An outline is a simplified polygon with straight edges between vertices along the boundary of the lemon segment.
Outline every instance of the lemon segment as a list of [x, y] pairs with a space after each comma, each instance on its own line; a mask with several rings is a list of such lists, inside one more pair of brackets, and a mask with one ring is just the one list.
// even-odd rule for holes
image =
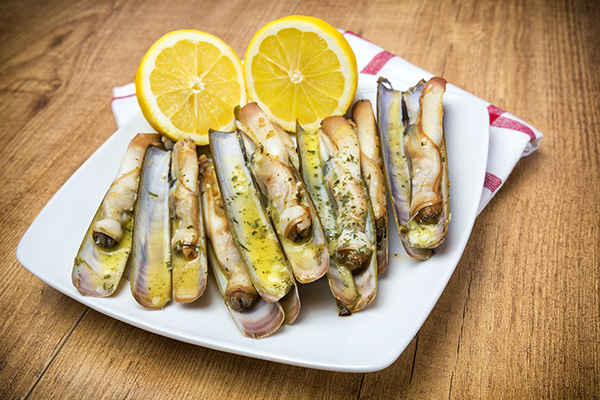
[[245, 56], [244, 72], [247, 92], [252, 101], [256, 101], [269, 117], [288, 131], [295, 131], [296, 120], [307, 130], [316, 130], [322, 119], [332, 115], [343, 115], [351, 104], [356, 92], [358, 79], [355, 55], [343, 35], [327, 23], [317, 18], [302, 16], [290, 16], [271, 22], [258, 31], [251, 41]]
[[243, 81], [243, 71], [239, 57], [228, 45], [218, 38], [207, 33], [193, 30], [182, 30], [169, 33], [158, 40], [148, 51], [139, 66], [135, 81], [138, 101], [143, 114], [153, 128], [174, 141], [189, 137], [198, 145], [208, 145], [208, 129], [223, 130], [232, 130], [234, 126], [234, 107], [246, 104], [246, 94]]

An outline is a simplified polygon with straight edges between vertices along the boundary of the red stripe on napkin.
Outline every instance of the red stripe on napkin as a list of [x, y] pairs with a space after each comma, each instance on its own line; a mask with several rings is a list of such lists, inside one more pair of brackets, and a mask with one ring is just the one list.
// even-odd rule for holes
[[374, 75], [378, 73], [389, 60], [394, 57], [394, 54], [384, 50], [374, 56], [372, 60], [362, 69], [361, 73]]
[[490, 119], [490, 124], [494, 124], [492, 123], [505, 112], [501, 109], [493, 105], [489, 105], [488, 108], [489, 115]]
[[488, 110], [490, 118], [490, 126], [509, 129], [523, 133], [530, 137], [530, 141], [534, 141], [536, 138], [536, 136], [532, 129], [526, 125], [518, 121], [505, 117], [500, 116], [505, 112], [503, 110], [495, 106], [491, 105], [488, 106]]
[[113, 101], [122, 99], [131, 97], [136, 96], [136, 93], [132, 93], [134, 94], [124, 95], [126, 96], [113, 97], [111, 101], [111, 102]]
[[498, 177], [495, 175], [488, 172], [487, 171], [485, 176], [484, 183], [484, 188], [486, 188], [491, 191], [490, 192], [494, 193], [501, 185], [502, 184], [502, 180]]
[[526, 134], [530, 137], [530, 141], [535, 141], [536, 137], [533, 131], [527, 126], [517, 121], [508, 118], [502, 117], [498, 117], [491, 126], [502, 128], [505, 128], [517, 131]]

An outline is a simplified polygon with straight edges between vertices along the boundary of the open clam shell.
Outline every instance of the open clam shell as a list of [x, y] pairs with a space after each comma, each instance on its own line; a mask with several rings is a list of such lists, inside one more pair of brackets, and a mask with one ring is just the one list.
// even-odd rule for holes
[[[337, 302], [341, 315], [348, 315], [365, 307], [373, 300], [376, 294], [377, 282], [377, 254], [373, 245], [370, 257], [363, 268], [353, 271], [335, 254], [342, 231], [337, 214], [336, 203], [331, 185], [334, 181], [329, 178], [332, 168], [331, 163], [336, 161], [326, 150], [323, 143], [326, 139], [321, 131], [313, 132], [304, 131], [298, 124], [296, 134], [302, 175], [317, 210], [328, 241], [330, 260], [327, 276], [330, 288]], [[364, 233], [372, 244], [376, 241], [374, 221], [371, 207], [368, 202]], [[366, 194], [366, 189], [362, 183], [361, 189]]]
[[112, 184], [99, 207], [87, 231], [74, 262], [72, 273], [72, 282], [81, 294], [88, 296], [101, 297], [110, 296], [117, 288], [124, 272], [131, 250], [133, 223], [134, 218], [133, 211], [138, 192], [140, 172], [145, 152], [152, 143], [160, 143], [160, 136], [156, 134], [138, 134], [131, 141], [120, 164], [116, 179]]
[[204, 220], [200, 205], [198, 175], [199, 177], [198, 162], [195, 143], [190, 139], [184, 139], [175, 143], [172, 153], [171, 176], [173, 182], [170, 192], [170, 200], [172, 228], [171, 253], [173, 296], [174, 301], [181, 303], [188, 303], [194, 301], [202, 295], [206, 287], [207, 275], [207, 262], [204, 224]]
[[289, 292], [295, 284], [291, 269], [261, 201], [258, 188], [246, 163], [240, 140], [236, 132], [227, 132], [211, 131], [210, 136], [210, 144], [217, 177], [230, 228], [247, 270], [260, 296], [268, 302], [274, 302], [279, 300]]
[[261, 196], [296, 279], [299, 283], [310, 283], [322, 277], [327, 271], [329, 256], [325, 236], [314, 206], [296, 167], [298, 157], [294, 149], [288, 144], [293, 142], [287, 133], [274, 123], [270, 121], [256, 103], [249, 103], [237, 111], [237, 123], [244, 146], [248, 165], [261, 192]]
[[393, 212], [403, 246], [410, 256], [417, 259], [425, 260], [433, 255], [433, 249], [441, 244], [445, 238], [450, 217], [449, 208], [449, 187], [446, 146], [443, 131], [443, 112], [442, 99], [446, 83], [440, 78], [433, 78], [427, 82], [423, 81], [404, 92], [394, 90], [390, 82], [381, 77], [378, 82], [377, 108], [379, 128], [386, 181], [392, 204]]
[[138, 303], [149, 309], [161, 309], [171, 300], [171, 269], [169, 199], [169, 181], [170, 152], [153, 146], [148, 149], [145, 156], [140, 183], [138, 200], [136, 205], [132, 249], [129, 261], [130, 265], [130, 282], [132, 294]]

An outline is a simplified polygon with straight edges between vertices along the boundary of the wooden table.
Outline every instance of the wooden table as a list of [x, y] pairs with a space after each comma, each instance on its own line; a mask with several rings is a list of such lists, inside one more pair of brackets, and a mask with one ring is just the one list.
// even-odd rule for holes
[[[2, 132], [0, 198], [1, 261], [0, 320], [0, 398], [328, 398], [332, 399], [445, 398], [600, 398], [600, 177], [599, 146], [600, 104], [600, 8], [591, 1], [474, 1], [366, 1], [346, 2], [313, 0], [145, 1], [61, 1], [6, 0], [0, 4], [0, 116]], [[477, 219], [466, 250], [441, 298], [417, 335], [400, 357], [386, 370], [364, 374], [327, 372], [263, 361], [186, 344], [140, 330], [93, 311], [55, 290], [21, 267], [14, 254], [20, 238], [50, 198], [91, 154], [117, 129], [110, 108], [111, 88], [132, 82], [140, 59], [153, 42], [168, 31], [191, 27], [220, 36], [242, 56], [253, 34], [268, 21], [290, 14], [318, 15], [335, 26], [352, 31], [529, 122], [545, 134], [539, 151], [521, 160], [504, 186]]]

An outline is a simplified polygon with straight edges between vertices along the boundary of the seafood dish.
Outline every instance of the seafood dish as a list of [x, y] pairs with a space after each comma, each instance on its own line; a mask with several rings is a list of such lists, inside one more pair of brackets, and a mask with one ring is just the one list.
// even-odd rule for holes
[[[247, 337], [241, 334], [218, 288], [210, 259], [210, 236], [206, 235], [207, 255], [209, 267], [206, 289], [200, 298], [189, 304], [178, 304], [173, 299], [160, 311], [150, 311], [140, 306], [130, 293], [129, 273], [126, 268], [117, 287], [108, 298], [82, 295], [71, 280], [73, 262], [101, 203], [118, 174], [121, 159], [132, 139], [140, 132], [153, 132], [142, 115], [138, 115], [108, 138], [61, 187], [35, 219], [19, 243], [17, 258], [24, 267], [52, 288], [91, 309], [129, 325], [176, 340], [234, 354], [306, 367], [349, 372], [362, 372], [378, 370], [392, 363], [411, 341], [434, 306], [460, 260], [476, 217], [486, 170], [489, 118], [486, 108], [478, 101], [455, 90], [449, 85], [443, 99], [445, 129], [451, 187], [452, 219], [445, 242], [435, 249], [435, 255], [425, 262], [410, 258], [403, 249], [393, 216], [389, 215], [389, 257], [387, 271], [378, 277], [376, 298], [366, 307], [348, 317], [339, 317], [335, 298], [331, 292], [327, 275], [301, 287], [302, 310], [292, 325], [281, 324], [271, 335], [258, 340]], [[357, 98], [369, 99], [376, 111], [377, 76], [360, 75]], [[389, 79], [395, 89], [405, 91], [418, 82]], [[197, 146], [197, 153], [213, 158], [205, 146]], [[388, 190], [388, 213], [393, 214], [391, 196]], [[91, 287], [104, 286], [101, 279]], [[293, 132], [290, 137], [297, 140]]]
[[378, 80], [376, 119], [370, 100], [357, 100], [346, 116], [337, 115], [324, 118], [318, 131], [305, 131], [298, 123], [296, 132], [290, 134], [269, 119], [255, 102], [235, 109], [235, 132], [209, 131], [209, 149], [199, 150], [190, 138], [168, 143], [157, 134], [138, 134], [129, 145], [115, 178], [89, 226], [72, 267], [72, 283], [83, 296], [105, 297], [113, 294], [123, 276], [127, 276], [132, 296], [144, 309], [162, 309], [170, 302], [189, 303], [199, 299], [206, 290], [209, 265], [219, 292], [235, 324], [244, 336], [257, 339], [273, 335], [281, 326], [295, 322], [301, 310], [300, 288], [325, 277], [340, 316], [348, 316], [366, 308], [376, 298], [379, 277], [388, 267], [388, 196], [403, 246], [411, 257], [425, 261], [445, 239], [450, 219], [448, 166], [443, 124], [444, 79], [436, 77], [419, 83], [405, 92], [394, 90], [385, 77]]

